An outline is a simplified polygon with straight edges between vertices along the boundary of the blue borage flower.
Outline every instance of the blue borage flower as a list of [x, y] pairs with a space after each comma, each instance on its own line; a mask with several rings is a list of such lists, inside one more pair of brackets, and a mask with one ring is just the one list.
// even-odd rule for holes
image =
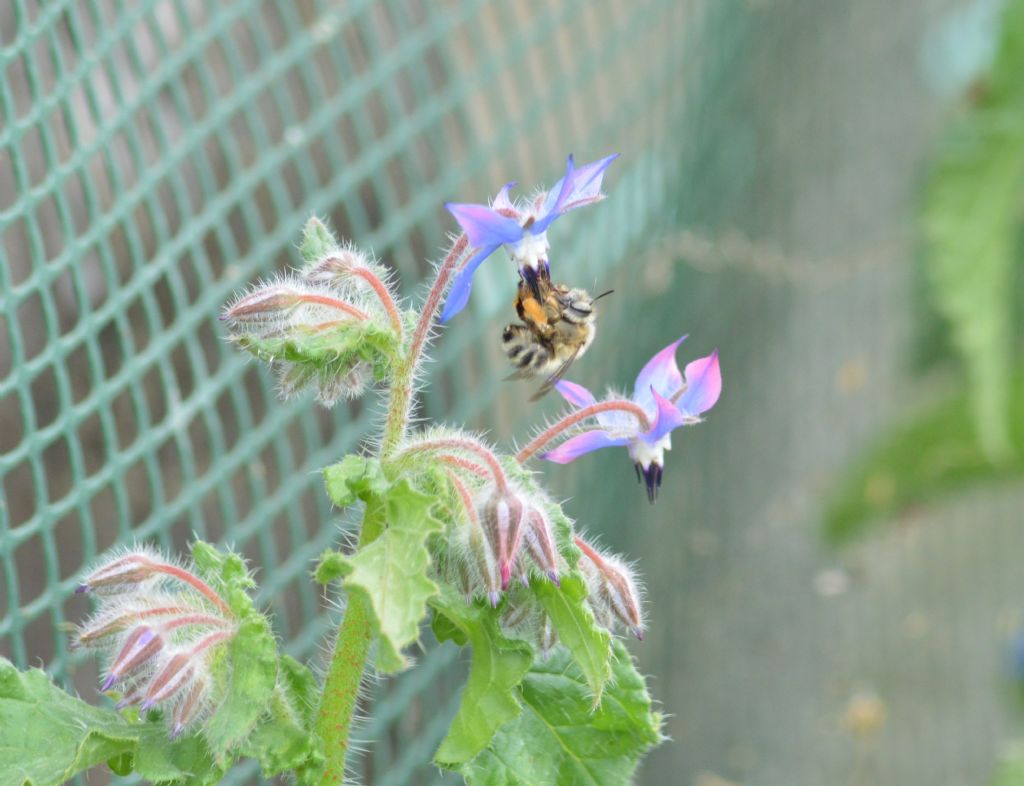
[[[642, 477], [646, 484], [649, 500], [653, 503], [661, 484], [665, 451], [671, 449], [671, 432], [682, 425], [700, 422], [700, 415], [713, 407], [721, 393], [721, 375], [717, 350], [710, 355], [691, 362], [685, 367], [685, 375], [680, 372], [675, 359], [676, 349], [687, 336], [683, 336], [653, 356], [637, 376], [632, 400], [649, 416], [650, 428], [645, 430], [636, 416], [624, 411], [600, 412], [596, 417], [602, 428], [574, 436], [540, 457], [563, 465], [591, 451], [614, 446], [626, 446], [637, 470], [638, 478]], [[556, 383], [556, 389], [570, 403], [579, 408], [587, 407], [596, 403], [593, 394], [584, 387], [566, 380]]]
[[501, 246], [505, 247], [524, 279], [531, 283], [539, 276], [549, 276], [547, 229], [555, 219], [573, 209], [597, 202], [604, 198], [601, 187], [605, 170], [619, 154], [614, 154], [576, 169], [572, 155], [568, 157], [566, 173], [548, 192], [540, 194], [532, 203], [512, 203], [508, 192], [516, 183], [511, 182], [502, 187], [490, 207], [477, 204], [446, 203], [447, 207], [461, 227], [475, 252], [455, 277], [440, 319], [443, 324], [464, 308], [469, 298], [473, 274], [482, 262]]

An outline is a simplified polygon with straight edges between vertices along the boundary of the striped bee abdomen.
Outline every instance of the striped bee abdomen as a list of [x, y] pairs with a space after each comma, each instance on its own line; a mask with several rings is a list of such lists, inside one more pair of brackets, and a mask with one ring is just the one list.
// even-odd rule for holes
[[505, 327], [502, 334], [502, 346], [511, 363], [518, 371], [530, 376], [542, 373], [547, 368], [551, 365], [554, 355], [553, 350], [543, 342], [524, 325], [511, 324]]

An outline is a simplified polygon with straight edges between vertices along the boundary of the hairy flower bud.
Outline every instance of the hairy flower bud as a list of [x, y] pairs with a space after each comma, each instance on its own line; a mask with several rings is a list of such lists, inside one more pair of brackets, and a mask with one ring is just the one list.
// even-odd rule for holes
[[140, 625], [127, 634], [119, 652], [111, 666], [107, 677], [102, 686], [102, 690], [107, 691], [119, 680], [126, 676], [131, 674], [153, 660], [163, 647], [165, 643], [164, 638], [156, 631], [146, 625]]
[[156, 562], [150, 554], [139, 551], [133, 552], [102, 565], [87, 576], [76, 590], [76, 594], [88, 592], [97, 592], [106, 594], [127, 591], [157, 575]]
[[[153, 552], [135, 550], [128, 555], [116, 557], [92, 572], [83, 584], [88, 587], [121, 587], [118, 594], [96, 593], [101, 603], [95, 616], [78, 629], [76, 643], [104, 652], [111, 664], [102, 677], [102, 691], [115, 688], [124, 691], [116, 705], [119, 710], [138, 704], [142, 712], [161, 704], [170, 705], [166, 716], [172, 736], [176, 736], [202, 712], [208, 690], [195, 687], [209, 684], [208, 662], [238, 631], [237, 621], [226, 601], [191, 568], [170, 561]], [[157, 581], [138, 581], [140, 577]]]
[[524, 505], [518, 496], [496, 490], [482, 506], [481, 518], [483, 527], [493, 554], [498, 564], [502, 591], [507, 589], [521, 540], [523, 528]]
[[574, 541], [584, 555], [580, 562], [580, 567], [587, 581], [590, 591], [589, 598], [599, 618], [603, 616], [610, 616], [632, 632], [639, 640], [643, 639], [644, 624], [641, 613], [641, 598], [631, 569], [619, 559], [613, 556], [601, 553], [577, 536]]
[[559, 558], [550, 522], [545, 514], [539, 508], [531, 508], [526, 515], [527, 525], [525, 535], [525, 541], [527, 549], [532, 559], [546, 576], [557, 585], [560, 584], [558, 568], [559, 564]]

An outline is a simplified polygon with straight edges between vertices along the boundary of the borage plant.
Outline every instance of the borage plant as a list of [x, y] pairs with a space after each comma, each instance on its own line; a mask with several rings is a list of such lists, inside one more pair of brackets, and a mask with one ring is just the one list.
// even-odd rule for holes
[[535, 456], [562, 463], [602, 446], [626, 446], [653, 502], [672, 430], [694, 422], [717, 401], [721, 385], [717, 353], [690, 363], [681, 374], [674, 357], [679, 340], [658, 353], [641, 371], [631, 398], [611, 393], [599, 402], [583, 387], [561, 380], [557, 389], [575, 408], [516, 452], [504, 453], [478, 435], [450, 426], [411, 426], [424, 353], [446, 294], [445, 320], [465, 306], [474, 270], [502, 244], [507, 248], [525, 283], [549, 276], [547, 227], [565, 211], [603, 199], [600, 186], [611, 157], [576, 169], [570, 157], [566, 174], [551, 190], [523, 203], [512, 202], [507, 185], [491, 205], [448, 205], [465, 232], [453, 240], [420, 311], [406, 309], [396, 294], [387, 269], [352, 245], [339, 245], [319, 220], [309, 220], [301, 247], [303, 269], [259, 284], [224, 309], [231, 340], [274, 368], [285, 397], [311, 388], [324, 406], [381, 387], [387, 403], [383, 424], [365, 450], [324, 469], [327, 493], [337, 507], [358, 506], [362, 516], [355, 545], [323, 554], [314, 579], [337, 587], [345, 610], [323, 678], [279, 650], [268, 619], [253, 603], [254, 581], [240, 558], [197, 541], [188, 562], [137, 547], [111, 556], [82, 579], [81, 590], [96, 597], [99, 609], [76, 632], [75, 645], [102, 654], [102, 690], [117, 704], [96, 709], [56, 689], [40, 671], [20, 672], [0, 663], [0, 772], [16, 774], [14, 783], [55, 784], [97, 763], [160, 783], [216, 783], [237, 759], [254, 757], [266, 777], [288, 771], [302, 784], [343, 784], [361, 684], [370, 668], [387, 675], [409, 667], [404, 651], [417, 642], [427, 618], [437, 639], [471, 649], [469, 676], [457, 713], [434, 758], [438, 765], [459, 772], [469, 784], [626, 784], [642, 755], [661, 740], [661, 720], [618, 632], [644, 637], [640, 586], [628, 563], [585, 540], [527, 463]]

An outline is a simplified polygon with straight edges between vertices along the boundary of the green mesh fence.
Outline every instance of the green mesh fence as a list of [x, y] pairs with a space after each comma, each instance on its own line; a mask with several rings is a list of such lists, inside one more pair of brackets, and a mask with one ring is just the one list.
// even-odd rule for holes
[[[323, 413], [307, 401], [277, 402], [268, 375], [227, 345], [216, 318], [221, 304], [254, 277], [296, 263], [295, 245], [305, 218], [316, 213], [399, 269], [407, 294], [414, 294], [452, 223], [440, 207], [446, 199], [480, 200], [512, 176], [527, 184], [556, 178], [568, 151], [585, 160], [615, 149], [628, 153], [615, 176], [616, 208], [592, 217], [586, 239], [575, 238], [568, 218], [559, 254], [581, 280], [608, 275], [674, 214], [685, 119], [683, 100], [729, 59], [739, 3], [622, 2], [506, 3], [349, 2], [15, 1], [0, 7], [0, 474], [0, 652], [22, 666], [39, 665], [86, 696], [95, 697], [95, 666], [69, 654], [66, 624], [82, 619], [88, 604], [72, 595], [78, 574], [99, 554], [122, 543], [145, 539], [181, 551], [193, 536], [231, 544], [251, 561], [280, 634], [296, 656], [314, 658], [335, 617], [308, 577], [312, 559], [339, 535], [337, 519], [314, 471], [355, 446], [376, 412], [365, 402]], [[363, 737], [374, 742], [362, 765], [365, 783], [430, 784], [441, 776], [427, 763], [455, 707], [460, 682], [453, 649], [433, 649], [410, 674], [375, 686]], [[467, 314], [439, 346], [426, 412], [477, 425], [493, 422], [494, 408], [510, 432], [523, 413], [496, 393], [503, 374], [492, 315], [508, 301], [507, 271], [494, 265]], [[707, 34], [719, 41], [714, 53], [689, 45]], [[496, 340], [479, 341], [483, 324]]]
[[[229, 294], [261, 275], [295, 265], [300, 226], [315, 213], [398, 269], [407, 295], [416, 295], [451, 222], [444, 200], [481, 201], [507, 181], [551, 184], [571, 151], [582, 161], [621, 151], [605, 182], [610, 200], [561, 220], [551, 231], [555, 269], [571, 285], [617, 292], [603, 301], [596, 345], [573, 367], [573, 379], [594, 388], [630, 385], [641, 361], [685, 331], [683, 359], [721, 349], [725, 390], [708, 423], [675, 439], [659, 504], [649, 508], [624, 458], [607, 450], [565, 467], [545, 467], [545, 482], [587, 530], [637, 562], [649, 590], [650, 635], [633, 649], [666, 713], [670, 737], [641, 767], [638, 783], [685, 786], [986, 783], [998, 754], [1024, 727], [1006, 686], [1005, 641], [1024, 621], [1022, 491], [982, 489], [910, 515], [841, 552], [823, 546], [820, 515], [829, 487], [863, 448], [942, 389], [909, 373], [912, 236], [920, 174], [980, 34], [976, 24], [999, 0], [688, 0], [293, 2], [13, 0], [0, 6], [0, 652], [21, 666], [40, 665], [89, 700], [97, 700], [95, 664], [69, 652], [63, 626], [88, 614], [88, 601], [71, 595], [82, 567], [120, 543], [146, 539], [180, 551], [194, 535], [234, 545], [252, 562], [279, 634], [293, 654], [316, 663], [337, 615], [307, 577], [314, 558], [347, 524], [327, 503], [315, 470], [356, 446], [379, 410], [372, 399], [324, 412], [305, 400], [277, 402], [269, 374], [227, 345], [216, 315]], [[559, 407], [553, 396], [527, 408], [498, 351], [500, 329], [510, 315], [510, 270], [497, 261], [480, 268], [471, 302], [436, 343], [424, 413], [484, 429], [506, 445]], [[369, 686], [359, 776], [369, 786], [451, 783], [428, 762], [457, 703], [463, 675], [459, 654], [426, 638], [414, 671]], [[862, 695], [876, 697], [886, 712], [874, 737], [852, 734], [848, 714]], [[255, 771], [240, 766], [230, 783], [255, 782]]]

